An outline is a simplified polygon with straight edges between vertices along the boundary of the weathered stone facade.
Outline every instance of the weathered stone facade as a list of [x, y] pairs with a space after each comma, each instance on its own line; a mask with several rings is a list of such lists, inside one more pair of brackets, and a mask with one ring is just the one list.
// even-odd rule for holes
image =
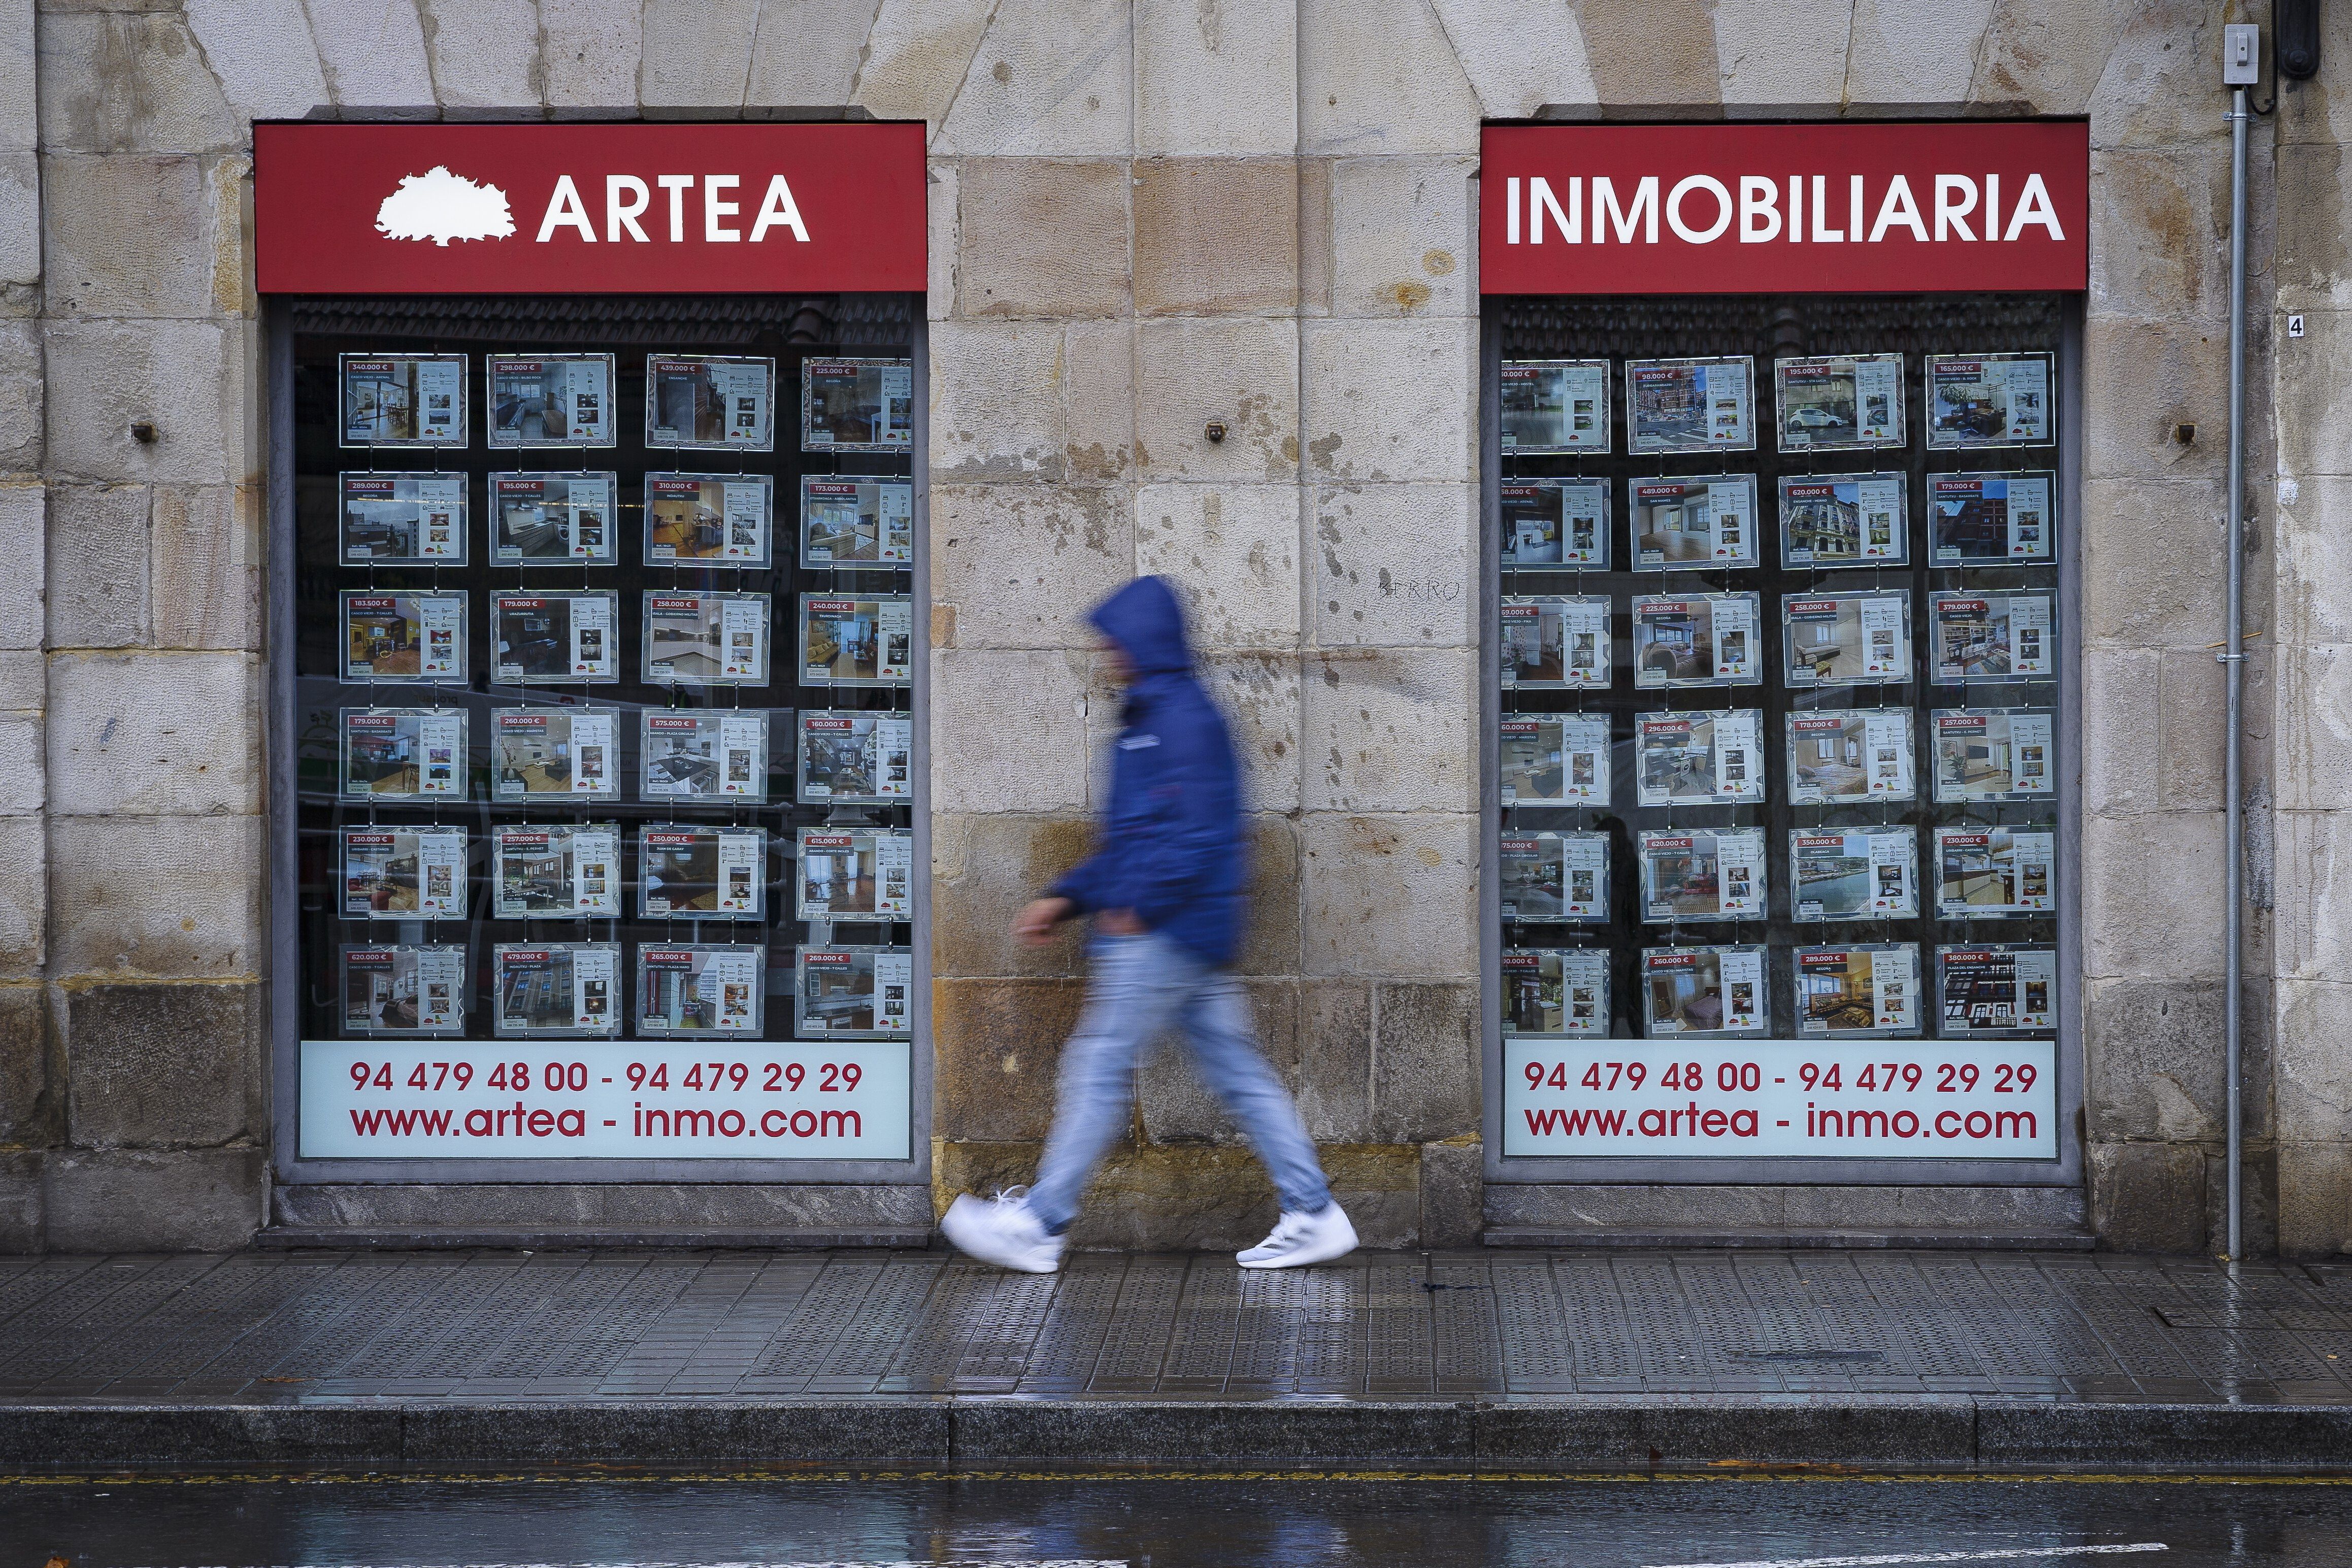
[[7, 1033], [0, 1132], [8, 1141], [5, 1233], [10, 1244], [68, 1248], [223, 1244], [249, 1234], [263, 1209], [264, 821], [256, 308], [246, 279], [247, 121], [178, 11], [42, 10], [17, 4], [0, 24], [7, 143], [5, 383], [0, 444], [10, 545], [5, 621], [7, 703], [5, 952]]
[[[2223, 6], [2183, 0], [1638, 4], [1633, 0], [0, 0], [0, 1247], [163, 1247], [237, 1240], [266, 1214], [265, 924], [258, 313], [250, 291], [249, 122], [256, 118], [888, 118], [929, 123], [936, 1192], [1027, 1175], [1077, 988], [1075, 951], [1019, 949], [1002, 932], [1019, 900], [1080, 851], [1112, 698], [1091, 680], [1078, 611], [1132, 571], [1160, 570], [1192, 586], [1213, 671], [1252, 762], [1260, 914], [1244, 966], [1267, 1040], [1370, 1241], [1468, 1241], [1487, 1212], [1887, 1224], [1933, 1213], [1927, 1195], [1864, 1189], [1481, 1192], [1477, 983], [1476, 155], [1481, 118], [2088, 114], [2095, 152], [2083, 509], [2083, 925], [2088, 1214], [2115, 1245], [2194, 1249], [2214, 1231], [2221, 1125], [2222, 536], [2229, 141], [2217, 71]], [[2352, 1057], [2338, 1014], [2352, 824], [2352, 592], [2333, 528], [2352, 512], [2345, 90], [2320, 81], [2257, 125], [2249, 776], [2253, 1235], [2309, 1253], [2352, 1240]], [[1269, 1208], [1260, 1179], [1198, 1089], [1174, 1069], [1146, 1074], [1136, 1123], [1082, 1239], [1158, 1245], [1247, 1240]], [[2352, 70], [2352, 21], [2333, 17], [2328, 71]]]

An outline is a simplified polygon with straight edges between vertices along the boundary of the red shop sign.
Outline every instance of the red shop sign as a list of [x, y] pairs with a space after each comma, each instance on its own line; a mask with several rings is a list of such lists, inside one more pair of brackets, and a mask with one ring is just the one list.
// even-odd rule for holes
[[1484, 130], [1480, 212], [1482, 292], [1492, 294], [1678, 294], [2081, 291], [2088, 286], [2088, 123], [2071, 121], [1491, 126]]
[[255, 126], [257, 280], [262, 293], [708, 293], [923, 289], [926, 286], [927, 208], [923, 129], [919, 124], [613, 124], [456, 125], [266, 123]]

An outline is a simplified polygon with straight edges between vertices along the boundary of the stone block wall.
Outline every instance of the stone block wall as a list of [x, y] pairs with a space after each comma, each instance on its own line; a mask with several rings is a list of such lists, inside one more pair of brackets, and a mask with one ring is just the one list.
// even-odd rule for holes
[[[2254, 506], [2258, 532], [2274, 566], [2256, 579], [2247, 614], [2272, 662], [2276, 722], [2264, 737], [2269, 787], [2254, 801], [2265, 844], [2255, 894], [2267, 905], [2275, 955], [2266, 1022], [2273, 1043], [2274, 1166], [2267, 1175], [2277, 1195], [2280, 1247], [2303, 1254], [2335, 1253], [2352, 1237], [2352, 1032], [2338, 1008], [2352, 992], [2345, 925], [2352, 864], [2345, 827], [2352, 813], [2352, 557], [2344, 533], [2352, 517], [2352, 399], [2343, 377], [2352, 359], [2352, 255], [2344, 141], [2352, 130], [2352, 85], [2323, 65], [2322, 78], [2282, 92], [2274, 122], [2277, 204], [2273, 308], [2268, 315], [2272, 415], [2277, 453], [2275, 487], [2259, 486]], [[2324, 48], [2352, 51], [2352, 16], [2326, 13]], [[2286, 336], [2288, 313], [2303, 317], [2304, 336]]]
[[42, 757], [46, 703], [44, 546], [48, 499], [40, 475], [44, 449], [42, 353], [40, 326], [41, 235], [37, 120], [34, 110], [34, 17], [30, 0], [12, 0], [0, 9], [0, 559], [12, 564], [0, 573], [0, 1248], [20, 1249], [37, 1245], [42, 1237], [41, 1150], [53, 1143], [51, 998], [46, 988], [47, 849], [44, 819], [47, 784]]
[[245, 267], [248, 133], [182, 14], [16, 4], [0, 9], [0, 253], [5, 270], [0, 404], [0, 512], [11, 549], [0, 635], [6, 737], [0, 755], [0, 1244], [68, 1249], [230, 1245], [258, 1223], [264, 1183], [263, 741], [256, 313]]
[[[2119, 12], [2099, 35], [2110, 61], [2082, 100], [2092, 117], [2094, 262], [2085, 327], [2086, 379], [2082, 506], [2084, 1021], [2088, 1066], [2085, 1124], [2094, 1224], [2117, 1246], [2185, 1251], [2225, 1244], [2223, 1065], [2225, 667], [2215, 660], [2225, 624], [2230, 132], [2214, 59], [2223, 14], [2209, 13]], [[2251, 899], [2245, 932], [2249, 1244], [2268, 1251], [2273, 1232], [2270, 1183], [2258, 1177], [2271, 1153], [2270, 910]], [[2268, 353], [2272, 186], [2268, 136], [2258, 131], [2252, 163], [2257, 230], [2250, 245], [2250, 367], [2257, 372]], [[2271, 658], [2258, 641], [2247, 665], [2246, 798], [2265, 811], [2270, 794]], [[2250, 383], [2246, 496], [2259, 513], [2274, 461], [2267, 387], [2256, 372]], [[2249, 627], [2262, 627], [2258, 588], [2273, 568], [2261, 527], [2247, 559]]]
[[[1076, 951], [1018, 948], [1003, 933], [1017, 903], [1083, 852], [1115, 699], [1095, 676], [1079, 614], [1129, 574], [1156, 570], [1187, 585], [1214, 686], [1250, 759], [1258, 916], [1243, 968], [1270, 1047], [1370, 1240], [1462, 1242], [1481, 1224], [1475, 932], [1477, 825], [1475, 161], [1481, 118], [2086, 113], [2095, 146], [2084, 507], [2084, 956], [2091, 1214], [2115, 1244], [2193, 1249], [2211, 1232], [2220, 1133], [2221, 493], [2228, 169], [2215, 0], [1856, 0], [1843, 6], [1691, 0], [0, 0], [0, 1246], [164, 1246], [234, 1241], [263, 1214], [266, 1104], [263, 924], [260, 405], [249, 271], [248, 124], [255, 118], [912, 117], [929, 124], [936, 1196], [1030, 1174], [1079, 983]], [[2251, 707], [2253, 1188], [2287, 1248], [2328, 1252], [2352, 1238], [2352, 1080], [2336, 1002], [2344, 760], [2345, 347], [2344, 110], [2326, 85], [2292, 90], [2258, 130]], [[1143, 1073], [1136, 1117], [1081, 1239], [1105, 1243], [1229, 1245], [1263, 1227], [1269, 1195], [1199, 1087], [1173, 1063]], [[1726, 1212], [1793, 1212], [1788, 1197], [1719, 1190]], [[1815, 1205], [1822, 1224], [1879, 1200], [1859, 1191]], [[1634, 1195], [1558, 1196], [1570, 1209], [1614, 1212]], [[2270, 330], [2272, 303], [2309, 323], [2292, 343]], [[2334, 19], [2330, 68], [2352, 61], [2352, 24]]]
[[[1473, 172], [1476, 108], [1451, 59], [1451, 115], [1439, 133], [1367, 127], [1315, 105], [1359, 84], [1306, 79], [1312, 60], [1285, 7], [1064, 6], [1058, 28], [996, 12], [932, 146], [936, 253], [951, 258], [931, 298], [936, 1191], [1026, 1180], [1049, 1119], [1058, 1051], [1082, 992], [1076, 941], [1035, 954], [1003, 936], [1012, 911], [1084, 851], [1099, 789], [1092, 756], [1116, 725], [1117, 698], [1094, 675], [1084, 610], [1136, 572], [1161, 572], [1185, 588], [1213, 688], [1234, 721], [1250, 775], [1256, 916], [1243, 967], [1263, 1033], [1367, 1235], [1389, 1245], [1470, 1236], [1478, 1119], [1473, 895], [1475, 828]], [[1273, 1212], [1266, 1186], [1190, 1071], [1171, 1058], [1142, 1072], [1133, 1133], [1114, 1155], [1078, 1239], [1099, 1244], [1236, 1246], [1261, 1235]], [[1048, 89], [1062, 96], [1042, 120], [1025, 108]]]

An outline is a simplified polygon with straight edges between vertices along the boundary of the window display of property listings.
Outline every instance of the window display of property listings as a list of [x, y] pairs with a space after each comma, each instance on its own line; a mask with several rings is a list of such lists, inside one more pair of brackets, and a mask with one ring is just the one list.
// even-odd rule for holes
[[298, 650], [292, 738], [295, 933], [300, 951], [297, 1157], [303, 1160], [901, 1161], [913, 1157], [917, 784], [915, 367], [909, 300], [876, 296], [309, 299], [290, 304], [294, 596], [281, 628]]
[[1505, 1158], [2008, 1163], [2011, 1172], [2061, 1158], [2062, 744], [2074, 674], [2061, 618], [2072, 497], [2060, 479], [2065, 297], [1490, 298], [1492, 614], [1494, 799], [1501, 1152]]

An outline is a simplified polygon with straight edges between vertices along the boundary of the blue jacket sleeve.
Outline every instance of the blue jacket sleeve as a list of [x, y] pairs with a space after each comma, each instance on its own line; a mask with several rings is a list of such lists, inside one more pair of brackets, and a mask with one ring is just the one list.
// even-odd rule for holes
[[1049, 888], [1046, 895], [1068, 899], [1073, 905], [1072, 915], [1083, 915], [1106, 906], [1101, 890], [1115, 873], [1111, 848], [1106, 845], [1068, 871]]

